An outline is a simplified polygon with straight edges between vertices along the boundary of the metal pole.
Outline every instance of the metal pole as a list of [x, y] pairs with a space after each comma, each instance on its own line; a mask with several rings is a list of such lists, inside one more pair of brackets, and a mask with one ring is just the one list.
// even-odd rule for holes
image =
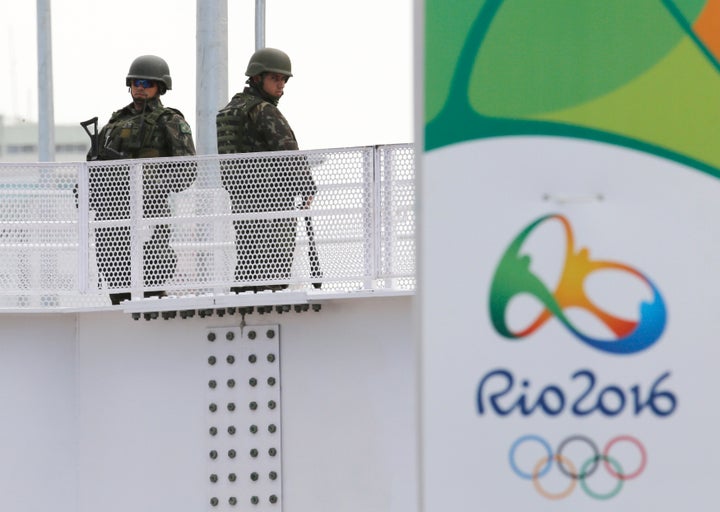
[[37, 0], [37, 34], [38, 68], [38, 135], [39, 161], [48, 162], [55, 160], [54, 121], [53, 89], [51, 18], [51, 11], [50, 0]]
[[265, 0], [256, 0], [255, 23], [255, 50], [259, 50], [265, 47]]
[[196, 58], [196, 148], [198, 154], [217, 154], [216, 116], [219, 109], [225, 106], [228, 100], [228, 19], [227, 0], [196, 0], [196, 35], [197, 39]]

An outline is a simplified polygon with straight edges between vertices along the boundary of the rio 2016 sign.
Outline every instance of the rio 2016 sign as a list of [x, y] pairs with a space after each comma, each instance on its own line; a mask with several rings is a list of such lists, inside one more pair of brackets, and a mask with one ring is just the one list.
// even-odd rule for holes
[[[514, 239], [501, 257], [491, 283], [488, 303], [490, 318], [497, 333], [510, 340], [517, 340], [531, 335], [553, 318], [557, 319], [570, 334], [593, 349], [614, 355], [631, 355], [649, 348], [659, 340], [665, 328], [667, 315], [665, 302], [657, 286], [641, 272], [626, 264], [614, 261], [591, 259], [588, 248], [576, 248], [574, 234], [569, 220], [564, 215], [550, 214], [533, 221]], [[488, 414], [505, 417], [515, 414], [528, 418], [537, 415], [556, 417], [566, 413], [578, 418], [597, 416], [613, 418], [627, 412], [636, 417], [646, 414], [662, 417], [670, 416], [677, 407], [676, 393], [665, 387], [671, 373], [665, 370], [645, 391], [638, 383], [627, 388], [617, 383], [601, 385], [594, 371], [586, 368], [575, 371], [570, 377], [570, 384], [582, 384], [574, 396], [556, 382], [535, 390], [530, 378], [521, 378], [519, 384], [512, 371], [506, 368], [497, 368], [487, 372], [480, 380], [476, 395], [477, 413], [482, 416]], [[635, 437], [625, 434], [617, 436], [600, 452], [593, 441], [581, 434], [570, 436], [560, 443], [555, 453], [543, 436], [526, 434], [519, 437], [512, 443], [509, 452], [510, 466], [516, 475], [531, 482], [540, 496], [555, 501], [569, 496], [578, 484], [588, 496], [600, 500], [612, 499], [619, 493], [625, 482], [638, 476], [645, 468], [647, 457], [644, 444]], [[596, 305], [586, 294], [584, 283], [595, 272], [609, 270], [627, 274], [640, 281], [651, 291], [652, 301], [639, 304], [639, 318], [634, 321], [609, 313]], [[551, 289], [531, 270], [532, 257], [523, 250], [529, 236], [542, 225], [552, 221], [560, 222], [565, 239], [564, 261], [557, 285]], [[518, 295], [530, 296], [544, 306], [540, 312], [523, 327], [515, 330], [508, 326], [506, 318], [509, 304]], [[588, 335], [565, 314], [567, 308], [581, 308], [595, 318], [613, 334], [613, 339], [599, 339]], [[638, 470], [629, 472], [610, 453], [611, 446], [622, 441], [632, 442], [642, 455]], [[516, 452], [521, 445], [531, 442], [538, 443], [548, 452], [529, 470], [521, 470], [516, 459]], [[543, 487], [541, 480], [550, 470], [553, 464], [569, 478], [569, 485], [561, 491], [551, 492]], [[563, 454], [564, 448], [572, 441], [581, 441], [592, 447], [592, 455], [577, 466], [570, 457]], [[616, 479], [617, 483], [611, 490], [600, 492], [592, 489], [588, 481], [601, 464], [605, 471]]]
[[[612, 501], [615, 510], [702, 508], [714, 497], [681, 471], [700, 463], [687, 450], [706, 451], [720, 426], [720, 417], [707, 409], [720, 382], [714, 367], [720, 319], [715, 291], [720, 285], [720, 178], [720, 0], [468, 0], [424, 0], [423, 97], [423, 152], [420, 169], [420, 314], [422, 329], [423, 512], [463, 509], [469, 502], [488, 509], [531, 509], [558, 505], [563, 510]], [[688, 430], [695, 432], [688, 447], [669, 442]], [[657, 484], [673, 480], [674, 490]]]

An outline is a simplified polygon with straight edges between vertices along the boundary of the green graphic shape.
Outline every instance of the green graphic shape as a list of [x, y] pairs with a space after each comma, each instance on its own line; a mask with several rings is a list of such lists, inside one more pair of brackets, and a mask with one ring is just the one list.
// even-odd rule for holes
[[514, 0], [458, 1], [426, 0], [425, 149], [429, 151], [452, 144], [495, 136], [538, 134], [591, 139], [634, 148], [687, 164], [720, 177], [720, 67], [716, 58], [695, 31], [695, 23], [714, 0], [543, 0]]

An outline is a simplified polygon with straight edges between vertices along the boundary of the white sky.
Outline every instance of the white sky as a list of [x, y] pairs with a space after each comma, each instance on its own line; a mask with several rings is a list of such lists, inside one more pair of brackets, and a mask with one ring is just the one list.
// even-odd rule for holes
[[[296, 133], [301, 149], [311, 149], [412, 142], [413, 133], [412, 36], [412, 0], [266, 0], [266, 46], [280, 48], [290, 55], [294, 74], [279, 105]], [[54, 114], [55, 124], [76, 124], [97, 115], [103, 125], [112, 112], [131, 102], [124, 80], [133, 59], [142, 54], [157, 54], [169, 63], [174, 88], [162, 98], [165, 105], [182, 110], [196, 134], [195, 113], [196, 0], [149, 0], [133, 2], [114, 0], [51, 0], [52, 15]], [[0, 0], [0, 112], [8, 125], [16, 120], [38, 121], [36, 0]], [[228, 0], [228, 58], [229, 97], [243, 88], [246, 63], [254, 50], [255, 0]]]

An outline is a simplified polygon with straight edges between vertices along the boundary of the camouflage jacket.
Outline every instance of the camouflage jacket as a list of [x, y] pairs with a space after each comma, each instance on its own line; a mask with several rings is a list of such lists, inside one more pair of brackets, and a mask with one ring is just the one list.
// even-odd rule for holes
[[219, 154], [257, 152], [287, 150], [298, 150], [298, 144], [294, 134], [287, 120], [276, 106], [262, 98], [257, 91], [246, 86], [243, 92], [234, 95], [229, 104], [218, 112], [216, 120], [217, 128], [218, 150]]
[[132, 103], [113, 113], [109, 121], [101, 130], [99, 136], [98, 160], [114, 160], [126, 158], [145, 158], [195, 155], [195, 150], [191, 130], [182, 113], [176, 109], [164, 107], [159, 98], [148, 101], [145, 111], [137, 112]]
[[[310, 199], [316, 194], [316, 187], [305, 155], [250, 158], [224, 161], [221, 167], [222, 184], [230, 194], [233, 213], [290, 210], [300, 207], [308, 208]], [[227, 106], [218, 112], [217, 123], [218, 153], [223, 154], [280, 151], [298, 151], [298, 146], [295, 136], [286, 119], [274, 104], [262, 98], [260, 93], [247, 86], [243, 92], [235, 95]]]
[[[116, 160], [132, 158], [148, 158], [196, 155], [190, 127], [179, 110], [164, 107], [159, 99], [148, 100], [145, 112], [137, 112], [132, 103], [120, 110], [114, 112], [99, 134], [98, 160]], [[91, 169], [89, 185], [90, 189], [90, 207], [95, 210], [98, 219], [116, 219], [129, 217], [130, 194], [129, 167], [120, 164], [112, 167], [103, 166]], [[169, 193], [182, 191], [194, 182], [196, 175], [196, 165], [179, 164], [175, 166], [148, 163], [143, 166], [143, 180], [144, 216], [162, 217], [171, 215], [167, 200]], [[88, 153], [88, 160], [93, 156]]]

